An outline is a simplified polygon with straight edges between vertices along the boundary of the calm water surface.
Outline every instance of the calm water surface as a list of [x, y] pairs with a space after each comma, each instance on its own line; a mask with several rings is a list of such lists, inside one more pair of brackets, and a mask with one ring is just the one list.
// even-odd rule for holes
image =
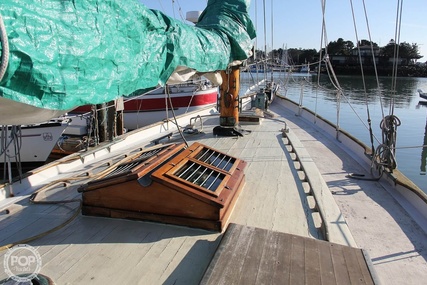
[[[371, 118], [374, 135], [374, 148], [382, 142], [380, 124], [383, 117], [392, 113], [400, 119], [401, 125], [397, 127], [396, 159], [399, 170], [427, 193], [427, 176], [425, 172], [427, 157], [427, 148], [421, 147], [427, 144], [427, 104], [423, 105], [419, 102], [427, 101], [420, 98], [417, 90], [421, 89], [427, 92], [427, 78], [397, 78], [394, 83], [390, 77], [383, 77], [378, 79], [381, 92], [379, 92], [377, 80], [373, 77], [367, 77], [364, 84], [362, 77], [340, 76], [338, 81], [345, 94], [341, 97], [339, 112], [337, 110], [337, 93], [333, 88], [326, 76], [321, 76], [319, 81], [317, 76], [312, 76], [308, 78], [300, 77], [289, 78], [285, 75], [279, 73], [274, 75], [275, 80], [282, 83], [281, 93], [296, 102], [302, 100], [302, 104], [335, 124], [339, 123], [340, 127], [353, 135], [370, 147], [371, 143], [368, 128], [368, 111]], [[242, 90], [245, 84], [249, 84], [253, 81], [248, 74], [242, 74]], [[316, 88], [318, 82], [324, 88]], [[396, 92], [391, 91], [394, 84]], [[339, 113], [339, 120], [336, 119]]]

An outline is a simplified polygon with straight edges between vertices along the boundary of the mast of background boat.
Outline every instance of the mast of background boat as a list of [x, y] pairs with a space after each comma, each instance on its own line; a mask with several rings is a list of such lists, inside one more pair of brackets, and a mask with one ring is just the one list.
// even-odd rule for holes
[[273, 51], [274, 47], [274, 39], [273, 34], [274, 36], [273, 23], [273, 0], [271, 0], [271, 45], [272, 43], [271, 50], [271, 84], [273, 81], [273, 75], [274, 57]]
[[265, 0], [263, 0], [263, 12], [264, 20], [263, 19], [264, 26], [264, 50], [265, 54], [264, 65], [264, 81], [267, 82], [267, 70], [268, 66], [267, 62], [268, 60], [267, 49], [267, 45], [266, 28], [266, 15]]
[[[256, 82], [259, 82], [259, 73], [257, 59], [257, 55], [256, 57], [258, 44], [258, 39], [256, 36], [255, 40], [254, 57], [254, 58], [253, 62], [255, 63], [256, 71]], [[256, 30], [258, 30], [258, 26], [257, 5], [257, 1], [255, 0], [255, 20]]]

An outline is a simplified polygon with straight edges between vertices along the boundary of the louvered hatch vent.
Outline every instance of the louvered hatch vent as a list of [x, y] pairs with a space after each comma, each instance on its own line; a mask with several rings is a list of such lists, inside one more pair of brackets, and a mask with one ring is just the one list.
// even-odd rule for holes
[[172, 179], [183, 183], [205, 193], [218, 197], [226, 185], [232, 175], [232, 173], [237, 167], [235, 158], [203, 145], [196, 143], [189, 150], [190, 154], [165, 173], [165, 176]]
[[119, 176], [129, 173], [133, 170], [141, 165], [151, 158], [158, 155], [163, 151], [169, 147], [169, 145], [164, 145], [160, 146], [156, 146], [155, 148], [144, 151], [142, 151], [139, 155], [132, 158], [129, 162], [125, 162], [121, 164], [118, 165], [115, 169], [110, 172], [104, 177], [102, 178], [108, 178], [112, 177]]
[[202, 165], [200, 165], [194, 162], [189, 161], [180, 169], [174, 174], [179, 178], [208, 190], [212, 191], [216, 191], [218, 187], [224, 179], [225, 175], [219, 172]]
[[235, 162], [236, 159], [232, 157], [225, 154], [220, 153], [212, 149], [207, 148], [203, 148], [202, 151], [198, 152], [195, 158], [203, 162], [220, 169], [227, 171], [229, 171]]
[[[244, 185], [244, 170], [246, 162], [197, 142], [187, 148], [182, 145], [171, 146], [157, 153], [140, 165], [128, 164], [118, 167], [111, 177], [107, 177], [101, 181], [89, 183], [87, 188], [83, 191], [83, 214], [155, 221], [222, 231], [226, 225], [239, 195]], [[129, 174], [128, 169], [133, 169]]]

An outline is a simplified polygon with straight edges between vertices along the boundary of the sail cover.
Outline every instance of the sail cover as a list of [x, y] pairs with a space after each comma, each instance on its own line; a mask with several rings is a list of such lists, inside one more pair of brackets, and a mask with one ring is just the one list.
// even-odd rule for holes
[[[255, 30], [248, 14], [250, 0], [209, 0], [196, 25], [184, 23], [169, 17], [158, 11], [149, 9], [137, 0], [81, 0], [77, 1], [51, 0], [9, 0], [0, 2], [0, 12], [3, 20], [9, 48], [7, 69], [0, 83], [0, 124], [22, 124], [22, 114], [11, 112], [6, 113], [7, 102], [20, 103], [49, 111], [52, 117], [54, 111], [66, 111], [82, 105], [104, 103], [122, 96], [130, 96], [165, 84], [173, 72], [183, 67], [202, 73], [223, 70], [234, 61], [247, 59], [250, 53], [255, 35]], [[5, 50], [2, 44], [1, 49], [3, 59]]]

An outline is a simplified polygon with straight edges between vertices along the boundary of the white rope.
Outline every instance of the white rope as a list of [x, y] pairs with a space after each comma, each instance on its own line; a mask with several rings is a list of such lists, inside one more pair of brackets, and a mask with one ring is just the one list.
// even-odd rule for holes
[[[183, 14], [183, 12], [180, 4], [178, 0], [174, 0], [172, 0], [173, 9], [174, 11], [174, 5], [175, 1], [177, 2], [178, 7], [178, 11], [182, 21], [185, 21], [186, 19]], [[174, 14], [174, 19], [175, 17], [175, 11], [173, 12]]]
[[[352, 11], [353, 23], [356, 39], [360, 68], [362, 80], [364, 97], [366, 106], [367, 118], [369, 125], [368, 129], [370, 133], [371, 141], [371, 148], [374, 149], [373, 138], [374, 137], [371, 126], [371, 119], [367, 91], [364, 71], [363, 69], [362, 54], [360, 49], [358, 32], [357, 27], [354, 9], [352, 0], [350, 0], [351, 10]], [[371, 37], [365, 1], [363, 0], [363, 3], [365, 19], [369, 36], [371, 52], [372, 54], [372, 61], [374, 66], [375, 76], [377, 84], [377, 89], [379, 97], [380, 102], [380, 106], [382, 113], [382, 120], [385, 118], [380, 86], [379, 81], [376, 65], [376, 61], [374, 52], [372, 39]]]
[[[340, 85], [331, 63], [329, 59], [327, 48], [328, 44], [327, 42], [326, 23], [325, 19], [326, 7], [326, 0], [321, 0], [322, 12], [322, 34], [321, 45], [324, 39], [325, 45], [325, 55], [324, 60], [326, 68], [330, 81], [336, 89], [337, 91], [336, 96], [337, 94], [337, 111], [336, 126], [336, 130], [337, 140], [340, 128], [340, 110], [341, 98], [341, 94], [343, 94], [343, 90]], [[320, 76], [318, 76], [318, 85], [320, 85]], [[319, 69], [319, 75], [320, 73], [320, 67]], [[319, 67], [321, 66], [319, 63]]]
[[8, 66], [9, 56], [9, 47], [7, 37], [6, 29], [3, 20], [2, 16], [0, 14], [0, 38], [2, 49], [1, 54], [0, 73], [0, 81], [2, 80], [6, 72], [7, 66]]
[[[358, 53], [359, 62], [360, 66], [361, 75], [362, 79], [363, 89], [365, 97], [365, 101], [368, 107], [367, 100], [366, 85], [364, 72], [363, 67], [362, 56], [359, 43], [359, 39], [357, 27], [356, 22], [354, 9], [352, 0], [350, 0], [351, 9], [353, 22], [354, 29], [356, 38], [356, 42]], [[372, 43], [371, 41], [371, 45], [372, 47]], [[375, 64], [375, 60], [374, 58], [374, 62]]]
[[391, 112], [389, 113], [394, 114], [394, 95], [396, 91], [397, 79], [397, 71], [398, 67], [399, 51], [400, 40], [401, 24], [402, 18], [403, 0], [398, 0], [397, 2], [396, 15], [395, 38], [394, 55], [393, 67], [392, 78], [392, 92], [391, 97], [392, 95], [392, 99], [390, 102], [391, 106], [390, 107]]
[[365, 17], [367, 29], [368, 34], [370, 43], [372, 58], [374, 69], [375, 76], [377, 85], [378, 95], [380, 101], [380, 105], [382, 113], [382, 117], [384, 118], [384, 112], [382, 99], [381, 92], [381, 87], [378, 74], [376, 61], [373, 47], [373, 43], [371, 34], [369, 22], [367, 14], [367, 8], [366, 10], [365, 0], [362, 0], [363, 4]]

